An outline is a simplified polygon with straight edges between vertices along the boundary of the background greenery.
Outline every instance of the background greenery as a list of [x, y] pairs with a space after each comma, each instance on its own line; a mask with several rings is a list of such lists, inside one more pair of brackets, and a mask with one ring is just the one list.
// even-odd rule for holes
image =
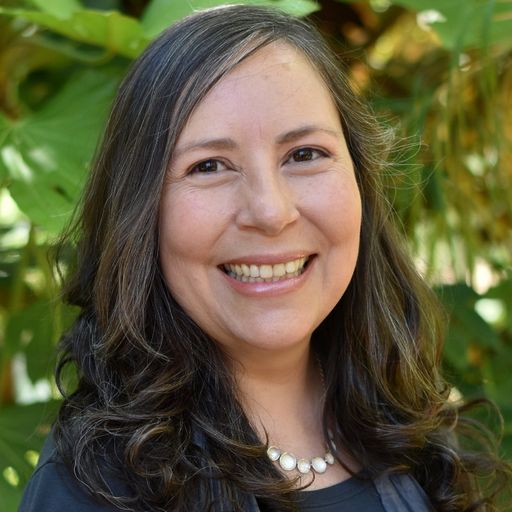
[[[435, 287], [451, 315], [444, 362], [449, 379], [463, 396], [486, 396], [498, 403], [505, 417], [504, 455], [512, 459], [512, 229], [512, 0], [374, 0], [368, 1], [252, 0], [282, 8], [300, 16], [310, 16], [337, 45], [357, 90], [371, 102], [380, 118], [401, 140], [392, 153], [389, 173], [390, 197], [409, 240], [419, 268]], [[74, 314], [56, 300], [55, 269], [47, 262], [46, 251], [69, 218], [78, 197], [112, 97], [127, 66], [161, 30], [193, 9], [224, 3], [216, 0], [42, 0], [0, 1], [0, 511], [15, 511], [22, 488], [36, 463], [39, 448], [60, 399], [52, 379], [55, 343]]]

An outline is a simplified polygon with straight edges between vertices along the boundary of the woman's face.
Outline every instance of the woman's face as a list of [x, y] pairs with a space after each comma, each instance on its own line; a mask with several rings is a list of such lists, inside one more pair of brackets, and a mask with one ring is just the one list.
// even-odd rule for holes
[[194, 321], [236, 358], [257, 350], [277, 351], [308, 343], [312, 333], [338, 302], [351, 280], [358, 253], [361, 218], [361, 204], [352, 164], [335, 105], [325, 84], [303, 55], [284, 43], [275, 43], [260, 50], [237, 66], [214, 87], [196, 109], [179, 137], [169, 168], [160, 208], [160, 260], [167, 284], [172, 294]]

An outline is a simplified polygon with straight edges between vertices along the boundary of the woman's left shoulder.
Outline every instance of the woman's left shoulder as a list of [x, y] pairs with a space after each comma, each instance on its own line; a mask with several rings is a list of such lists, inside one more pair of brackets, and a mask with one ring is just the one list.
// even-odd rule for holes
[[407, 473], [400, 474], [384, 473], [374, 479], [374, 483], [384, 508], [388, 512], [433, 512], [434, 508], [425, 492], [413, 476]]
[[59, 456], [51, 433], [42, 450], [38, 464], [25, 489], [19, 508], [19, 512], [54, 512], [58, 510], [67, 510], [75, 512], [116, 512], [121, 510], [112, 505], [98, 500], [78, 481]]

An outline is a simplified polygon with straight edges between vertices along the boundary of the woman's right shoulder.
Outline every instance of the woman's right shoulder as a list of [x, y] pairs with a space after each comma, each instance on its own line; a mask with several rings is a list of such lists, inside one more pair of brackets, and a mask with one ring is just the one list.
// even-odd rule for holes
[[57, 451], [52, 435], [50, 434], [45, 443], [40, 455], [39, 462], [26, 487], [19, 508], [19, 512], [54, 512], [58, 510], [69, 510], [75, 512], [119, 512], [120, 510], [112, 505], [98, 500], [79, 482], [68, 467], [64, 464]]

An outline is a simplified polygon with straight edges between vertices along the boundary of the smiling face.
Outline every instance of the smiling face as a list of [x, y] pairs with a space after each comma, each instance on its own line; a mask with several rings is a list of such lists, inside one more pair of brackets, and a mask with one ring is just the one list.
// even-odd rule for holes
[[215, 86], [193, 112], [179, 138], [170, 163], [160, 208], [160, 261], [167, 284], [173, 296], [196, 323], [237, 359], [254, 350], [281, 350], [309, 342], [311, 334], [338, 302], [349, 284], [357, 259], [361, 218], [361, 204], [352, 163], [342, 131], [338, 112], [329, 91], [317, 72], [300, 52], [283, 43], [274, 43], [259, 50], [239, 64]]

